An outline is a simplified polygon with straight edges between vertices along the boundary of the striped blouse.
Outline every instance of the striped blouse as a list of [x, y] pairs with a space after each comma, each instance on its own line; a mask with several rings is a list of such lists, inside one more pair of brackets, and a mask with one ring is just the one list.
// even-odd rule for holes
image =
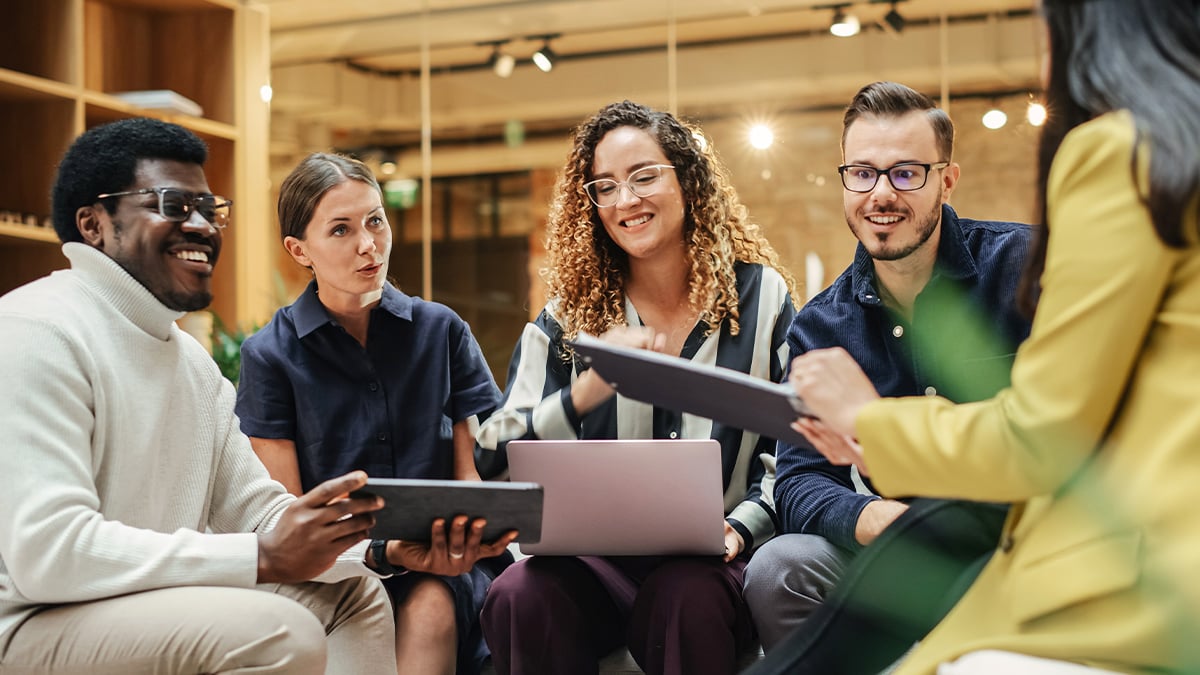
[[[728, 522], [742, 535], [748, 552], [776, 534], [776, 519], [773, 501], [775, 440], [695, 416], [664, 410], [617, 394], [583, 417], [577, 415], [571, 401], [570, 386], [585, 368], [579, 360], [565, 361], [562, 329], [556, 313], [556, 301], [550, 301], [535, 321], [527, 324], [511, 359], [502, 406], [479, 427], [477, 458], [481, 472], [487, 477], [499, 473], [506, 465], [505, 447], [508, 441], [531, 439], [634, 439], [655, 438], [714, 439], [721, 443], [725, 508]], [[775, 382], [783, 380], [787, 352], [786, 333], [795, 312], [785, 281], [774, 269], [757, 264], [738, 264], [736, 270], [741, 329], [737, 336], [730, 335], [728, 321], [705, 338], [706, 322], [698, 322], [685, 342], [681, 355], [695, 362], [730, 368]], [[642, 325], [633, 304], [626, 298], [625, 309], [630, 325]]]

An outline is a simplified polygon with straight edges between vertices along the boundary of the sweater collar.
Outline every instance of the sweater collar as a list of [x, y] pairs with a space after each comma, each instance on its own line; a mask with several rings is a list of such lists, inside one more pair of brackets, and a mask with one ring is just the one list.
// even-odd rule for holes
[[90, 290], [99, 296], [147, 334], [164, 341], [169, 339], [174, 322], [186, 313], [166, 307], [145, 287], [108, 255], [89, 245], [78, 242], [68, 242], [63, 245], [63, 253], [70, 260], [72, 269]]

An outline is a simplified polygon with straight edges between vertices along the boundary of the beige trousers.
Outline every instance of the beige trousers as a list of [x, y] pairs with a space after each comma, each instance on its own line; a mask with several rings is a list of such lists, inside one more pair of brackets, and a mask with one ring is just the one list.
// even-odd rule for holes
[[90, 602], [46, 607], [19, 626], [0, 658], [0, 675], [54, 674], [103, 675], [157, 674], [190, 675], [213, 673], [291, 675], [395, 675], [394, 620], [386, 593], [378, 579], [363, 577], [332, 584], [262, 585], [254, 589], [222, 587], [181, 587], [149, 591]]

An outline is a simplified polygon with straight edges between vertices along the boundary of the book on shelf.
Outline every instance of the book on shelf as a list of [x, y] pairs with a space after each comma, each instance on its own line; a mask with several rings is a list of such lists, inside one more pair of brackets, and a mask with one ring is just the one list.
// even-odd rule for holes
[[143, 109], [179, 113], [199, 117], [203, 117], [203, 109], [199, 104], [171, 90], [142, 90], [138, 91], [114, 92], [114, 96], [132, 105]]

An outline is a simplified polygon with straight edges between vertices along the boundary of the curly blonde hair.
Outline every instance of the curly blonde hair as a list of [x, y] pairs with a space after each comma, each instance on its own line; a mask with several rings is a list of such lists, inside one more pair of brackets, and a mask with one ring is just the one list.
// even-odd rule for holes
[[741, 204], [726, 169], [698, 127], [667, 114], [626, 100], [605, 107], [575, 129], [573, 148], [555, 186], [548, 218], [546, 247], [548, 264], [542, 271], [549, 297], [558, 301], [557, 311], [566, 339], [572, 339], [581, 331], [597, 335], [627, 322], [624, 307], [624, 281], [628, 271], [628, 256], [608, 235], [583, 185], [591, 180], [595, 148], [609, 131], [625, 126], [642, 129], [655, 138], [669, 161], [681, 187], [685, 209], [684, 233], [690, 280], [689, 305], [708, 324], [710, 333], [728, 319], [733, 336], [740, 331], [735, 268], [736, 262], [759, 263], [777, 270], [795, 298], [795, 280], [779, 263], [777, 254], [757, 225], [749, 222], [746, 208]]

